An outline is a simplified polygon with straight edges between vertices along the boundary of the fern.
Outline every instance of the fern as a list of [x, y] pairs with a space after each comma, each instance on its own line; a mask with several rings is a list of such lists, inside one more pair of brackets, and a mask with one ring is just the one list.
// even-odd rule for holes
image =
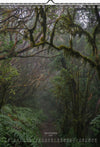
[[34, 140], [38, 140], [40, 136], [39, 128], [38, 127], [41, 122], [41, 120], [42, 112], [34, 113], [31, 109], [23, 107], [24, 108], [20, 107], [20, 108], [18, 107], [7, 105], [1, 109], [0, 118], [0, 133], [1, 131], [0, 138], [0, 146], [11, 146], [9, 147], [18, 146], [30, 146], [38, 147], [39, 145], [39, 143]]
[[97, 116], [91, 121], [90, 126], [91, 124], [91, 128], [93, 131], [95, 136], [100, 135], [100, 115]]

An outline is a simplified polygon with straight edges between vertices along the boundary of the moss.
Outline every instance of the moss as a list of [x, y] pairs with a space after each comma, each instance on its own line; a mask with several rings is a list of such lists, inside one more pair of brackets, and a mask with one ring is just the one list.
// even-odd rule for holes
[[50, 43], [53, 44], [53, 41], [55, 33], [56, 26], [58, 22], [60, 19], [61, 18], [58, 18], [55, 23], [51, 34]]
[[[64, 48], [64, 52], [65, 56], [71, 55], [73, 57], [80, 58], [84, 59], [84, 61], [89, 63], [92, 67], [96, 67], [98, 65], [96, 63], [89, 58], [80, 54], [79, 52], [72, 49], [64, 46], [60, 46], [59, 48], [61, 49]], [[99, 68], [99, 70], [100, 70], [100, 69]]]
[[61, 46], [60, 44], [59, 49], [62, 49], [69, 50], [70, 48], [66, 46], [62, 45]]

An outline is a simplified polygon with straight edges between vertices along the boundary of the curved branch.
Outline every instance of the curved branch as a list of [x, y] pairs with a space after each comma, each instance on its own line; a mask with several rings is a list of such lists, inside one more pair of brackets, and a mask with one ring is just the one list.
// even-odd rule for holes
[[51, 44], [53, 44], [53, 41], [55, 32], [56, 26], [58, 22], [60, 19], [59, 17], [56, 21], [52, 30], [50, 41]]

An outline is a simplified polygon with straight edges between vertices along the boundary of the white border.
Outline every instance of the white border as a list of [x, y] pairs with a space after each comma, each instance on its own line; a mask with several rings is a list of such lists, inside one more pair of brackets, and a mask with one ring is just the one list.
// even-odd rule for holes
[[17, 4], [98, 4], [99, 3], [100, 5], [100, 0], [0, 0], [0, 4], [14, 4], [12, 3]]

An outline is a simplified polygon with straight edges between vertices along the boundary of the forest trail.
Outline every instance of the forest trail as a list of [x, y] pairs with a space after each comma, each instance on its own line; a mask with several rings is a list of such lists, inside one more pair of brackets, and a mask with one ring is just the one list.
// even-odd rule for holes
[[52, 122], [45, 122], [41, 124], [41, 126], [40, 131], [42, 135], [42, 139], [43, 143], [42, 142], [43, 147], [65, 147], [64, 143], [62, 143], [59, 141], [60, 139], [58, 136], [58, 134], [56, 130], [55, 124]]

